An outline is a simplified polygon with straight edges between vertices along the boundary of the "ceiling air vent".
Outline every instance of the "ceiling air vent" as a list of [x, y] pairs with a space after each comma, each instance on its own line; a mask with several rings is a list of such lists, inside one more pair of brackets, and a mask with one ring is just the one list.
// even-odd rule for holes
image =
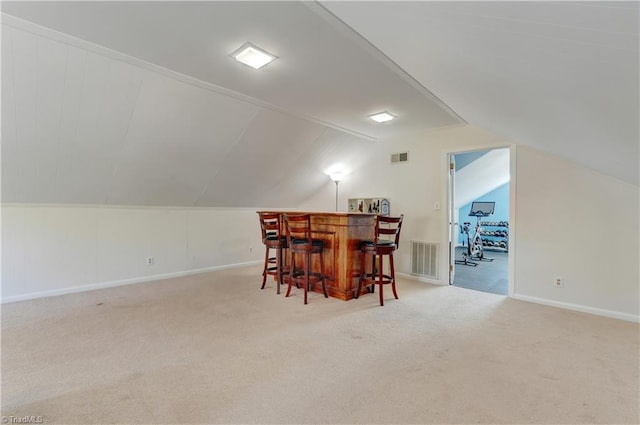
[[403, 163], [408, 161], [408, 152], [403, 152], [401, 153], [397, 153], [391, 154], [391, 163]]

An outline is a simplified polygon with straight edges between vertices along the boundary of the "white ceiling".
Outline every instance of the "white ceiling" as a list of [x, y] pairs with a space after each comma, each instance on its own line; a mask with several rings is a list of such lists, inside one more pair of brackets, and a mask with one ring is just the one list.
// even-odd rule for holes
[[364, 37], [473, 125], [490, 131], [520, 144], [527, 144], [578, 162], [599, 171], [638, 185], [639, 153], [639, 2], [519, 2], [438, 2], [432, 1], [392, 2], [322, 2], [324, 6]]
[[[324, 170], [338, 160], [356, 166], [366, 160], [367, 147], [377, 139], [469, 122], [520, 143], [532, 145], [638, 185], [638, 6], [634, 3], [546, 3], [332, 2], [324, 3], [270, 2], [2, 2], [2, 201], [100, 204], [294, 207], [328, 183]], [[228, 55], [248, 40], [280, 57], [259, 72], [236, 62]], [[396, 123], [377, 125], [365, 115], [386, 109], [400, 116]], [[295, 166], [283, 167], [278, 160], [284, 151]]]
[[[291, 113], [374, 139], [386, 137], [400, 132], [415, 131], [458, 124], [463, 121], [425, 91], [417, 91], [411, 83], [388, 67], [382, 55], [371, 54], [371, 49], [364, 48], [362, 40], [316, 3], [258, 1], [138, 2], [114, 2], [3, 2], [2, 10], [6, 13], [163, 67], [245, 96], [253, 98]], [[280, 58], [259, 71], [236, 62], [230, 55], [248, 40]], [[367, 115], [389, 109], [401, 118], [392, 126], [375, 124]]]

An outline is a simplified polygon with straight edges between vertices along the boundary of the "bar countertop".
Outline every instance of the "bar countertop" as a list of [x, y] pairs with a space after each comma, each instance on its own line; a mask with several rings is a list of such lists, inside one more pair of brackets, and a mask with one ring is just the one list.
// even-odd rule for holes
[[[329, 296], [335, 297], [344, 300], [350, 300], [354, 295], [357, 285], [360, 272], [361, 253], [359, 247], [361, 240], [373, 238], [376, 214], [372, 213], [348, 212], [314, 212], [298, 211], [264, 210], [258, 212], [267, 212], [296, 215], [301, 214], [310, 214], [314, 238], [320, 239], [325, 242], [323, 256], [325, 267], [326, 285]], [[311, 290], [322, 292], [321, 285], [317, 285]], [[319, 262], [314, 261], [312, 266], [319, 269]]]

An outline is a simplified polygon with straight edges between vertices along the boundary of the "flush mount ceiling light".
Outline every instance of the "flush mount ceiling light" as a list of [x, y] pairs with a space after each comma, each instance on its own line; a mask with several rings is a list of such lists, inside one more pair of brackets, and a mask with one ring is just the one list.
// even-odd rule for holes
[[259, 69], [278, 58], [276, 56], [271, 54], [248, 42], [231, 54], [238, 61], [255, 69]]
[[387, 122], [395, 119], [396, 117], [388, 112], [383, 112], [378, 113], [370, 115], [369, 114], [369, 118], [379, 123]]

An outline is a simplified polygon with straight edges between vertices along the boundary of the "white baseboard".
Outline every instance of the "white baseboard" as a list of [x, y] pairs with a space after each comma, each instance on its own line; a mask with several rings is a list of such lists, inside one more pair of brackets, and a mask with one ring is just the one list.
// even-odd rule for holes
[[396, 272], [396, 275], [413, 280], [416, 280], [422, 282], [438, 285], [447, 285], [447, 283], [440, 280], [428, 278], [423, 276], [412, 275], [412, 274]]
[[[529, 302], [576, 311], [632, 322], [636, 323], [640, 323], [640, 316], [631, 314], [581, 305], [557, 301], [525, 295], [514, 294], [509, 297], [518, 300]], [[447, 282], [409, 274], [396, 272], [397, 275], [405, 278], [442, 286], [447, 285]]]
[[540, 304], [577, 311], [612, 318], [631, 322], [640, 323], [640, 316], [631, 314], [618, 312], [609, 310], [592, 307], [569, 303], [562, 302], [541, 298], [524, 295], [515, 294], [510, 297], [512, 298], [524, 301]]
[[243, 267], [252, 265], [261, 264], [264, 260], [255, 261], [203, 268], [149, 276], [139, 277], [113, 281], [90, 284], [51, 290], [34, 292], [20, 295], [4, 297], [0, 299], [1, 304], [17, 302], [82, 292], [133, 284], [191, 275], [214, 271]]

